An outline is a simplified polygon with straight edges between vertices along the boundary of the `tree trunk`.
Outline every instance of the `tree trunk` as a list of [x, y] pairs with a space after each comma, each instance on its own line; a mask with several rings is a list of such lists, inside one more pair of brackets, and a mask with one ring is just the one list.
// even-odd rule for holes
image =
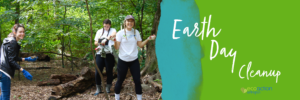
[[[142, 26], [143, 20], [143, 14], [145, 2], [145, 0], [143, 0], [143, 2], [141, 12], [140, 25], [140, 30], [141, 38], [143, 39], [144, 38], [144, 34]], [[142, 53], [142, 61], [145, 60], [144, 51], [143, 53], [144, 49], [144, 46], [142, 49], [141, 55]]]
[[57, 86], [52, 88], [52, 95], [67, 96], [73, 93], [80, 92], [85, 90], [89, 87], [95, 83], [95, 72], [91, 71], [88, 67], [84, 67], [81, 71], [81, 75], [77, 79], [64, 84], [61, 84]]
[[64, 51], [64, 36], [61, 36], [62, 40], [61, 38], [61, 42], [62, 48], [61, 48], [63, 56], [62, 54], [62, 66], [64, 69], [64, 57], [63, 59]]
[[[71, 40], [71, 35], [69, 33], [69, 48], [71, 55], [69, 56], [72, 56], [71, 43], [72, 43]], [[71, 57], [71, 66], [73, 72], [73, 59]], [[69, 32], [69, 26], [67, 31]]]
[[[62, 47], [62, 54], [64, 54], [65, 47], [64, 42], [64, 35], [62, 37], [62, 43], [61, 41]], [[64, 68], [65, 67], [64, 64], [64, 59], [62, 55], [62, 67]], [[64, 18], [65, 20], [66, 12], [66, 5], [65, 8]], [[63, 32], [66, 32], [65, 31], [65, 25], [63, 25]], [[66, 33], [62, 33], [64, 34]]]
[[19, 19], [20, 11], [20, 2], [17, 2], [16, 5], [16, 12], [17, 16], [15, 20], [15, 24], [19, 23]]
[[[91, 33], [90, 38], [90, 44], [91, 50], [93, 57], [96, 70], [98, 71], [102, 82], [100, 83], [102, 83], [102, 87], [105, 87], [104, 82], [103, 76], [96, 63], [95, 55], [93, 51], [93, 43], [92, 42], [93, 38], [92, 35], [93, 37], [92, 23], [91, 15], [89, 9], [88, 4], [88, 0], [86, 0], [85, 4], [86, 2], [86, 7], [88, 12], [90, 23], [90, 29]], [[108, 94], [105, 90], [104, 92], [107, 100], [109, 100]]]
[[[141, 75], [143, 75], [146, 71], [149, 68], [154, 69], [158, 67], [156, 55], [155, 48], [155, 41], [149, 41], [147, 44], [147, 57], [145, 63], [145, 68], [141, 71]], [[157, 5], [157, 10], [154, 17], [154, 20], [151, 32], [152, 36], [153, 34], [157, 36], [158, 27], [160, 19], [161, 13], [160, 4], [162, 0], [158, 0]]]

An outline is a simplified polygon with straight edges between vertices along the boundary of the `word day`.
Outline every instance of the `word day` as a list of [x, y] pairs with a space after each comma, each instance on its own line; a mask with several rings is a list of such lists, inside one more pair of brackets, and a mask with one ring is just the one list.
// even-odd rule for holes
[[[201, 36], [201, 40], [205, 39], [204, 38], [205, 32], [205, 28], [206, 30], [206, 36], [207, 38], [210, 34], [211, 32], [213, 35], [213, 37], [215, 37], [219, 35], [221, 31], [221, 28], [216, 34], [215, 29], [216, 28], [210, 28], [211, 20], [211, 16], [210, 14], [208, 22], [206, 22], [206, 18], [205, 16], [203, 22], [200, 22], [203, 24], [201, 32], [198, 33], [199, 30], [197, 21], [194, 25], [194, 28], [192, 32], [190, 34], [189, 31], [189, 27], [185, 27], [183, 31], [183, 34], [187, 34], [188, 37], [191, 37], [195, 32], [195, 37], [197, 37]], [[234, 71], [235, 63], [237, 52], [238, 51], [233, 51], [232, 47], [227, 54], [226, 52], [226, 48], [224, 47], [219, 51], [219, 45], [217, 41], [215, 40], [211, 40], [210, 61], [217, 57], [218, 53], [220, 55], [224, 55], [225, 58], [230, 57], [232, 57], [233, 60], [232, 61], [231, 73], [235, 72]], [[263, 71], [257, 70], [254, 75], [254, 70], [250, 70], [252, 63], [252, 61], [251, 60], [248, 64], [246, 74], [247, 80], [249, 80], [249, 77], [254, 77], [258, 75], [260, 77], [267, 77], [271, 76], [276, 77], [276, 83], [278, 82], [278, 78], [281, 74], [280, 70], [279, 72], [278, 70], [276, 73], [275, 75], [275, 70], [270, 70], [270, 72], [266, 71]], [[180, 37], [176, 37], [175, 33], [182, 30], [176, 28], [177, 23], [183, 21], [180, 19], [174, 19], [174, 25], [172, 37], [175, 40], [180, 39]], [[242, 69], [246, 66], [244, 65], [242, 65], [239, 71], [239, 76], [241, 79], [245, 79], [244, 78], [241, 74]], [[217, 51], [213, 52], [214, 48], [216, 48], [215, 50]], [[207, 23], [207, 27], [206, 29], [205, 27]]]

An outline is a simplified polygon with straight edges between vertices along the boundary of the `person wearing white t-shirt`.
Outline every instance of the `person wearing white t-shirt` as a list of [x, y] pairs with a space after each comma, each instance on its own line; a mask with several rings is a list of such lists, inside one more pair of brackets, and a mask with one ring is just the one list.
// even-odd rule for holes
[[155, 39], [155, 35], [150, 36], [147, 40], [143, 41], [142, 40], [139, 31], [132, 27], [135, 27], [135, 20], [133, 16], [129, 15], [125, 17], [124, 24], [124, 29], [120, 30], [116, 35], [114, 34], [111, 35], [112, 37], [116, 36], [116, 40], [114, 46], [117, 50], [119, 50], [117, 69], [118, 75], [118, 79], [115, 86], [115, 99], [118, 100], [120, 99], [120, 92], [122, 84], [126, 76], [128, 69], [129, 68], [135, 84], [135, 89], [137, 96], [137, 100], [142, 100], [142, 91], [140, 79], [140, 65], [138, 59], [138, 47], [142, 48], [146, 45], [149, 40], [153, 40]]
[[[111, 34], [116, 34], [116, 30], [115, 29], [110, 27], [111, 26], [111, 22], [109, 19], [105, 19], [103, 22], [103, 28], [97, 31], [95, 38], [95, 45], [99, 47], [96, 48], [97, 51], [96, 56], [96, 62], [98, 67], [102, 74], [104, 66], [106, 67], [107, 80], [106, 91], [107, 92], [109, 93], [112, 85], [113, 75], [113, 68], [115, 64], [115, 59], [113, 55], [112, 54], [112, 50], [111, 46], [114, 45], [114, 41], [113, 40], [109, 40]], [[96, 69], [95, 77], [96, 83], [96, 91], [94, 95], [99, 95], [97, 94], [101, 93], [101, 79], [99, 75], [99, 73]]]

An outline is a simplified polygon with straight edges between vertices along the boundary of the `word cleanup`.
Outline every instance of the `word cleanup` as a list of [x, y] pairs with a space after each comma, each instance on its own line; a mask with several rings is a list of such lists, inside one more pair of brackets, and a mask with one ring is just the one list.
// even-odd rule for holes
[[[188, 37], [191, 37], [194, 33], [195, 37], [201, 37], [202, 42], [203, 41], [205, 34], [207, 38], [212, 32], [213, 37], [215, 37], [219, 35], [221, 31], [221, 28], [216, 34], [216, 29], [212, 27], [212, 28], [210, 27], [211, 23], [211, 16], [210, 14], [208, 21], [209, 22], [206, 22], [206, 17], [204, 17], [204, 19], [202, 23], [202, 29], [199, 33], [199, 29], [197, 21], [194, 25], [194, 28], [190, 34], [189, 27], [185, 27], [182, 32], [182, 34], [187, 34]], [[281, 74], [282, 73], [278, 70], [279, 71], [273, 70], [268, 71], [270, 72], [263, 70], [264, 71], [256, 70], [257, 71], [251, 70], [252, 61], [249, 61], [248, 65], [246, 70], [243, 70], [243, 68], [247, 65], [242, 65], [239, 71], [239, 77], [242, 79], [247, 78], [248, 81], [249, 79], [249, 77], [253, 77], [257, 76], [262, 77], [276, 77], [276, 83], [278, 82], [278, 78]], [[219, 50], [219, 44], [216, 40], [212, 39], [211, 41], [210, 60], [212, 60], [218, 56], [218, 54], [220, 55], [224, 55], [225, 58], [229, 57], [233, 58], [232, 59], [231, 73], [234, 73], [235, 64], [237, 53], [237, 51], [234, 51], [232, 47], [229, 51], [230, 52], [225, 52], [227, 51], [226, 47], [224, 47]], [[176, 25], [183, 21], [180, 19], [174, 19], [174, 24], [172, 37], [175, 41], [176, 40], [180, 39], [180, 37], [176, 37], [176, 34], [180, 34], [180, 32], [181, 30], [176, 28]], [[244, 71], [245, 71], [246, 75], [245, 77], [240, 74]], [[207, 23], [207, 28], [206, 29], [206, 25]], [[215, 53], [214, 51], [215, 49]]]

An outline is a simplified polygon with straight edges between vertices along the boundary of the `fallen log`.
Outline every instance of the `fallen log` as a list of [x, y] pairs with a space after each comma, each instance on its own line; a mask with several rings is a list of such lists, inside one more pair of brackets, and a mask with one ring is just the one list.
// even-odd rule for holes
[[51, 69], [53, 67], [29, 67], [25, 68], [22, 68], [26, 70], [37, 69], [35, 70], [40, 69]]
[[52, 74], [50, 77], [50, 79], [59, 79], [61, 83], [59, 84], [63, 84], [76, 79], [79, 78], [75, 75], [67, 74], [57, 75], [59, 74]]
[[89, 80], [87, 79], [95, 79], [95, 72], [89, 69], [88, 67], [85, 67], [81, 70], [80, 75], [81, 77], [82, 75], [85, 79]]
[[47, 81], [39, 82], [38, 81], [37, 86], [41, 86], [52, 85], [59, 85], [60, 84], [60, 80], [58, 79], [51, 79]]
[[50, 80], [46, 81], [38, 82], [37, 85], [38, 86], [53, 85], [57, 85], [66, 83], [73, 80], [77, 79], [77, 76], [75, 75], [66, 74], [60, 75], [56, 74], [52, 74], [50, 77]]
[[80, 76], [76, 79], [72, 81], [65, 83], [66, 84], [61, 84], [52, 88], [52, 93], [51, 93], [52, 95], [67, 96], [73, 93], [80, 92], [84, 91], [85, 90], [89, 87], [95, 83], [95, 72], [91, 71], [88, 67], [84, 67], [81, 71]]

